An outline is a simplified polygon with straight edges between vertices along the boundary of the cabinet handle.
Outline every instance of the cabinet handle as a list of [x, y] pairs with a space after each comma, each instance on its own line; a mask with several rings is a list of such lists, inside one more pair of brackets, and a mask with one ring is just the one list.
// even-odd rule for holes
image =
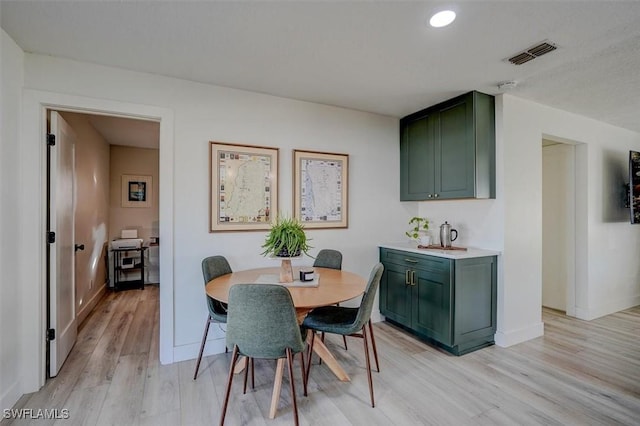
[[409, 263], [413, 263], [415, 264], [419, 262], [417, 260], [405, 258], [404, 261]]
[[416, 285], [415, 280], [415, 272], [413, 269], [411, 272], [411, 285], [414, 286]]
[[409, 274], [411, 272], [410, 270], [406, 270], [405, 273], [405, 285], [410, 285], [410, 281]]
[[432, 194], [427, 194], [427, 198], [432, 198]]
[[439, 197], [439, 194], [434, 194], [435, 199], [436, 198]]

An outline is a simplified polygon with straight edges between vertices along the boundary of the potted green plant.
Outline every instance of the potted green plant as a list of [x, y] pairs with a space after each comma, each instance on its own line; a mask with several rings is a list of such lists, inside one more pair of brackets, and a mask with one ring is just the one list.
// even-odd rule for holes
[[276, 219], [269, 232], [262, 247], [264, 250], [261, 254], [265, 256], [284, 257], [296, 257], [303, 253], [309, 257], [308, 251], [311, 247], [308, 243], [307, 237], [302, 223], [295, 218], [284, 217], [279, 215]]
[[429, 220], [424, 217], [412, 217], [408, 223], [412, 228], [405, 232], [406, 236], [418, 242], [421, 246], [426, 246], [430, 245], [431, 241], [430, 235], [428, 234], [429, 226]]
[[291, 257], [296, 257], [303, 253], [309, 257], [308, 250], [312, 247], [309, 246], [307, 237], [302, 223], [295, 218], [290, 218], [278, 215], [269, 232], [262, 247], [264, 250], [261, 255], [282, 258], [281, 262], [279, 282], [289, 283], [294, 281], [293, 270], [291, 263]]

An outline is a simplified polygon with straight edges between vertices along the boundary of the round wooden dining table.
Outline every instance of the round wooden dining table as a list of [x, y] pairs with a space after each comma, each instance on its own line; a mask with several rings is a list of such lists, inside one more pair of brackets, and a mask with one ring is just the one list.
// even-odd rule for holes
[[[292, 283], [278, 283], [288, 288], [300, 323], [313, 308], [332, 305], [352, 299], [363, 294], [366, 287], [367, 282], [363, 277], [351, 272], [326, 268], [313, 267], [316, 280], [313, 284], [296, 281]], [[236, 284], [267, 283], [273, 277], [279, 277], [280, 268], [276, 267], [261, 268], [239, 271], [217, 277], [206, 284], [206, 292], [209, 297], [228, 304], [229, 289]], [[349, 381], [350, 378], [320, 338], [315, 338], [315, 333], [308, 333], [308, 340], [315, 339], [313, 346], [314, 351], [341, 381]], [[274, 418], [280, 393], [281, 384], [284, 367], [284, 359], [279, 359], [277, 365], [270, 414], [269, 418]], [[298, 276], [299, 268], [294, 268], [294, 276]], [[247, 366], [238, 362], [241, 368]], [[277, 278], [272, 281], [277, 284]]]
[[[290, 283], [278, 283], [288, 288], [296, 309], [300, 315], [306, 315], [312, 308], [331, 305], [349, 300], [359, 296], [363, 293], [366, 286], [366, 280], [357, 274], [347, 271], [315, 267], [313, 272], [318, 278], [317, 286], [297, 281]], [[261, 277], [277, 277], [281, 268], [273, 267], [271, 268], [262, 268], [239, 271], [224, 275], [209, 281], [206, 286], [206, 291], [209, 296], [224, 303], [228, 303], [228, 296], [230, 287], [235, 284], [246, 283], [264, 282]]]

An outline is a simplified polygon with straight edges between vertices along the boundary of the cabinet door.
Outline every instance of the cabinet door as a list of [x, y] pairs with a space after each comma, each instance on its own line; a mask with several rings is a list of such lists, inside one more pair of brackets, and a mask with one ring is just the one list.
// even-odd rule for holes
[[457, 260], [455, 266], [455, 330], [454, 334], [455, 344], [458, 345], [487, 336], [492, 340], [496, 329], [496, 315], [497, 309], [496, 305], [497, 281], [496, 273], [497, 267], [497, 259], [494, 255], [488, 257]]
[[414, 281], [412, 299], [412, 328], [418, 332], [425, 335], [446, 345], [452, 345], [452, 335], [451, 328], [453, 311], [451, 307], [452, 297], [451, 270], [449, 261], [442, 259], [441, 267], [430, 269], [416, 269]]
[[435, 177], [434, 163], [435, 153], [435, 135], [437, 115], [429, 114], [401, 122], [400, 160], [401, 180], [400, 197], [401, 201], [422, 200], [432, 199], [434, 193]]
[[461, 198], [474, 197], [475, 191], [474, 185], [475, 181], [475, 151], [473, 109], [473, 96], [469, 95], [464, 97], [456, 98], [456, 100], [440, 109], [437, 133], [439, 137], [436, 145], [435, 160], [435, 195], [439, 198]]
[[380, 312], [386, 317], [408, 327], [411, 327], [411, 286], [407, 284], [408, 273], [408, 268], [394, 263], [384, 262], [384, 270], [380, 285]]

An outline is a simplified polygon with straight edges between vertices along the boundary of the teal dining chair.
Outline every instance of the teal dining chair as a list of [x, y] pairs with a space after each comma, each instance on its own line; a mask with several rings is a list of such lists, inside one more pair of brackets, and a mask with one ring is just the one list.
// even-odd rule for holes
[[[229, 290], [226, 343], [229, 348], [233, 347], [232, 356], [221, 415], [220, 426], [224, 424], [234, 373], [234, 367], [240, 354], [251, 359], [275, 359], [286, 358], [288, 366], [291, 397], [295, 424], [298, 425], [298, 414], [293, 372], [293, 358], [295, 354], [300, 353], [302, 368], [302, 377], [305, 396], [307, 392], [306, 381], [307, 377], [304, 366], [304, 337], [297, 319], [296, 312], [291, 296], [287, 288], [280, 285], [268, 284], [235, 284]], [[245, 373], [245, 392], [246, 390], [246, 371]]]
[[[323, 249], [319, 251], [313, 266], [329, 268], [341, 270], [342, 262], [342, 253], [333, 249]], [[375, 362], [376, 362], [376, 369], [380, 372], [376, 342], [371, 321], [370, 319], [368, 324]], [[346, 337], [343, 334], [343, 342], [346, 351], [348, 349]], [[324, 333], [322, 333], [322, 339], [324, 342]]]
[[341, 270], [342, 264], [342, 256], [341, 252], [333, 249], [321, 249], [318, 253], [314, 261], [313, 266], [316, 267], [330, 268], [332, 269]]
[[[203, 353], [208, 333], [209, 327], [212, 322], [227, 323], [227, 305], [208, 296], [205, 291], [205, 294], [209, 313], [205, 325], [204, 334], [201, 343], [200, 351], [197, 361], [193, 379], [196, 380]], [[232, 273], [232, 269], [224, 256], [217, 255], [205, 258], [202, 262], [202, 270], [205, 286], [210, 280], [226, 274]]]
[[[382, 264], [378, 262], [372, 270], [359, 307], [355, 308], [338, 306], [325, 306], [314, 309], [307, 315], [303, 322], [303, 326], [313, 332], [318, 331], [362, 338], [364, 342], [364, 350], [370, 393], [371, 405], [375, 408], [373, 386], [369, 354], [369, 346], [368, 341], [373, 335], [367, 331], [367, 325], [371, 326], [370, 319], [374, 301], [384, 268]], [[306, 372], [308, 382], [311, 366], [311, 356], [309, 356]], [[312, 353], [315, 339], [314, 334], [308, 353]]]
[[[341, 270], [342, 266], [342, 254], [340, 251], [333, 249], [321, 249], [318, 253], [314, 261], [313, 266], [314, 267], [330, 268], [331, 269]], [[346, 336], [343, 336], [343, 342], [346, 351], [348, 348], [347, 343]], [[322, 333], [321, 338], [324, 342], [324, 333]], [[322, 363], [322, 360], [319, 361]]]

